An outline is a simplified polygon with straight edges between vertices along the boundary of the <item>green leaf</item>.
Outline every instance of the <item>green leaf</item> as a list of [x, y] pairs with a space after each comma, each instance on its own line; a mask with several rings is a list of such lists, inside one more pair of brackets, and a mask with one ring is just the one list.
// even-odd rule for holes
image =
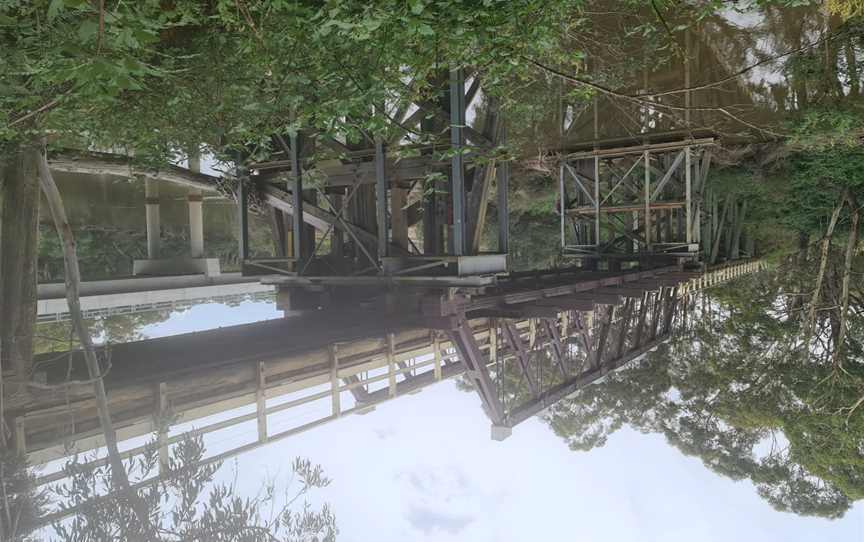
[[418, 15], [422, 13], [425, 8], [425, 2], [422, 0], [410, 0], [409, 5], [410, 3], [410, 9], [413, 14]]
[[47, 14], [48, 20], [49, 22], [53, 21], [62, 10], [65, 9], [65, 4], [64, 0], [52, 0], [49, 6]]
[[419, 34], [427, 36], [431, 36], [435, 34], [434, 30], [427, 24], [423, 23], [418, 26], [417, 30]]
[[96, 36], [99, 27], [97, 22], [90, 20], [86, 20], [79, 26], [78, 31], [78, 35], [79, 39], [83, 42], [87, 42]]

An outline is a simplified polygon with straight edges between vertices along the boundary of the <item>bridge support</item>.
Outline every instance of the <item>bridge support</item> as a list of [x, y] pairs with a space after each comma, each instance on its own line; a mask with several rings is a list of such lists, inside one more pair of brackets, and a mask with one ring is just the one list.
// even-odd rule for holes
[[161, 243], [161, 230], [160, 209], [159, 188], [158, 181], [151, 179], [145, 179], [145, 203], [146, 217], [147, 251], [148, 259], [156, 259], [160, 257]]
[[564, 154], [560, 168], [559, 189], [561, 221], [561, 243], [563, 251], [579, 259], [584, 267], [589, 267], [589, 262], [601, 259], [608, 261], [610, 270], [618, 269], [621, 261], [663, 258], [668, 262], [684, 259], [695, 260], [699, 258], [699, 206], [704, 188], [713, 137], [666, 141], [634, 143], [630, 146], [620, 146], [620, 142], [595, 142], [595, 148]]
[[147, 259], [133, 261], [133, 275], [165, 276], [195, 274], [203, 274], [209, 277], [221, 275], [221, 267], [218, 258], [204, 258], [203, 211], [203, 199], [200, 189], [191, 189], [187, 196], [189, 215], [189, 256], [162, 258], [161, 249], [161, 216], [159, 186], [159, 181], [148, 178], [145, 181], [145, 214], [147, 241]]

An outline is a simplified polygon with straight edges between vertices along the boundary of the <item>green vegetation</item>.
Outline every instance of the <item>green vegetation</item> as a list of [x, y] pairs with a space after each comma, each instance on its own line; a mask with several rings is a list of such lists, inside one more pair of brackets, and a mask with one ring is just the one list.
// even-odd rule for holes
[[861, 474], [864, 463], [864, 414], [852, 410], [861, 393], [864, 353], [862, 346], [862, 281], [856, 279], [854, 314], [844, 350], [845, 372], [838, 374], [832, 364], [832, 354], [839, 346], [832, 344], [831, 315], [821, 315], [819, 331], [808, 341], [801, 327], [806, 318], [794, 283], [804, 283], [810, 272], [792, 260], [774, 272], [740, 280], [713, 291], [699, 293], [690, 305], [691, 330], [635, 364], [555, 405], [545, 419], [573, 450], [587, 450], [604, 445], [610, 435], [625, 425], [642, 432], [659, 433], [684, 453], [700, 458], [707, 467], [729, 478], [751, 480], [759, 494], [779, 510], [826, 517], [841, 517], [854, 501], [864, 497], [864, 479]]
[[[125, 464], [129, 477], [142, 482], [132, 495], [118, 489], [111, 471], [90, 463], [96, 458], [74, 456], [62, 467], [66, 478], [50, 488], [36, 489], [34, 478], [17, 457], [4, 455], [0, 464], [0, 482], [12, 497], [10, 502], [4, 498], [4, 510], [16, 517], [16, 522], [3, 525], [4, 540], [61, 540], [65, 541], [144, 540], [155, 542], [264, 540], [286, 542], [317, 540], [328, 542], [335, 540], [338, 533], [335, 516], [326, 503], [318, 510], [306, 500], [309, 494], [330, 484], [321, 467], [299, 457], [292, 460], [287, 484], [269, 480], [256, 496], [248, 498], [237, 495], [236, 476], [233, 484], [216, 480], [222, 464], [208, 461], [202, 437], [186, 437], [171, 448], [165, 471], [160, 472], [158, 449], [155, 440], [148, 444], [143, 454]], [[65, 519], [61, 517], [45, 526], [38, 520], [49, 509], [60, 511], [68, 508], [79, 508], [78, 512]], [[136, 505], [146, 510], [146, 520], [142, 522], [133, 510]]]

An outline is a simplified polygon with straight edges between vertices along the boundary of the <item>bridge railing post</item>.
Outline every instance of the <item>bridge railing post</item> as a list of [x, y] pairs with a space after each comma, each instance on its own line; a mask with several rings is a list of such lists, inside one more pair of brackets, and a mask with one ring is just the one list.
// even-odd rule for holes
[[262, 443], [266, 442], [268, 437], [267, 425], [266, 386], [266, 368], [264, 362], [258, 362], [256, 369], [256, 411], [257, 425], [258, 441]]
[[337, 417], [341, 416], [341, 391], [340, 380], [338, 374], [339, 367], [338, 352], [338, 346], [334, 344], [331, 345], [329, 350], [330, 360], [330, 374], [331, 396], [331, 404], [332, 416]]

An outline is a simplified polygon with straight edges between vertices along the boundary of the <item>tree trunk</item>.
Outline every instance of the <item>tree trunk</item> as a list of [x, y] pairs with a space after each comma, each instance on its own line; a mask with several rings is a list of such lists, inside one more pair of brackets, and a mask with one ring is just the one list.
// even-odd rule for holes
[[37, 173], [38, 151], [34, 148], [22, 148], [0, 168], [0, 182], [2, 186], [2, 226], [0, 230], [0, 301], [0, 343], [3, 368], [14, 371], [18, 380], [28, 380], [31, 366], [36, 313], [39, 187]]
[[730, 259], [735, 260], [740, 258], [741, 239], [743, 230], [744, 222], [746, 218], [747, 206], [747, 200], [741, 203], [740, 211], [736, 213], [734, 231]]
[[850, 229], [845, 255], [842, 280], [840, 303], [839, 330], [832, 358], [834, 368], [843, 368], [842, 357], [842, 352], [847, 331], [848, 325], [848, 320], [850, 289], [850, 284], [852, 272], [852, 265], [856, 248], [858, 243], [858, 234], [860, 219], [860, 211], [857, 204], [857, 200], [852, 195], [848, 195], [848, 199], [852, 214]]
[[806, 324], [809, 330], [808, 335], [812, 335], [815, 328], [816, 320], [817, 306], [819, 303], [829, 256], [831, 242], [833, 233], [846, 200], [844, 195], [833, 212], [827, 228], [826, 233], [821, 243], [820, 264], [811, 300]]
[[148, 526], [149, 517], [143, 504], [131, 488], [118, 448], [116, 433], [113, 427], [100, 366], [87, 324], [82, 315], [79, 296], [80, 278], [75, 242], [71, 227], [68, 222], [61, 196], [49, 168], [47, 158], [43, 151], [37, 161], [40, 185], [45, 196], [54, 223], [62, 243], [64, 256], [66, 295], [71, 320], [82, 348], [89, 376], [93, 383], [98, 414], [106, 445], [114, 485], [126, 493], [142, 527]]
[[[715, 226], [715, 230], [712, 235], [713, 243], [710, 254], [709, 263], [711, 265], [715, 264], [719, 255], [719, 250], [721, 238], [721, 233], [732, 202], [732, 196], [728, 196], [724, 205], [723, 210]], [[715, 202], [714, 210], [716, 215], [717, 207]]]

